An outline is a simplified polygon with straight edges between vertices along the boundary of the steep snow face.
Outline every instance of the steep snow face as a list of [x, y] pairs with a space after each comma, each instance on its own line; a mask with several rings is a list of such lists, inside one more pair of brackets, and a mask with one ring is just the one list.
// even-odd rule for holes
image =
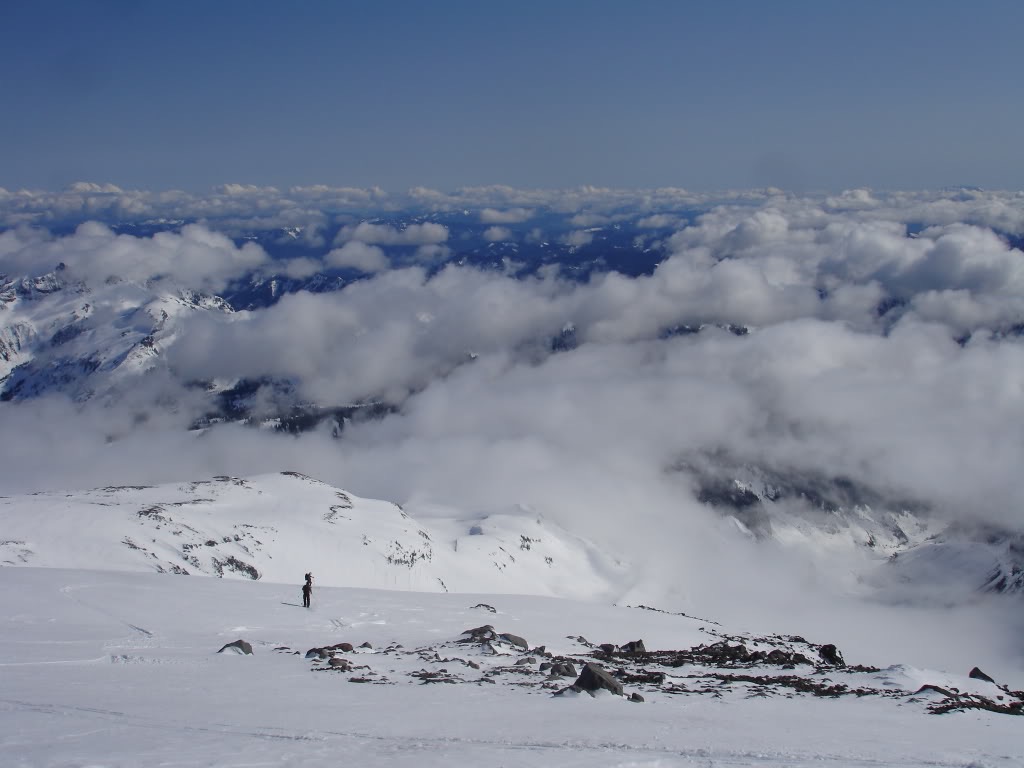
[[4, 538], [0, 545], [0, 564], [138, 571], [143, 570], [298, 583], [303, 573], [312, 571], [318, 584], [432, 591], [484, 591], [592, 598], [609, 598], [625, 569], [585, 541], [524, 512], [469, 519], [443, 518], [417, 522], [394, 503], [359, 498], [301, 474], [287, 472], [244, 479], [224, 477], [203, 481], [153, 487], [111, 487], [70, 494], [50, 493], [0, 499]]

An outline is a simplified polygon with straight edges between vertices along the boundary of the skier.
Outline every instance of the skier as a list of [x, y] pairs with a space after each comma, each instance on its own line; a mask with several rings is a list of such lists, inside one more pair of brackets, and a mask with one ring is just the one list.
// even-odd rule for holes
[[303, 607], [310, 608], [310, 600], [312, 588], [312, 573], [305, 573], [305, 582], [302, 588], [303, 602]]

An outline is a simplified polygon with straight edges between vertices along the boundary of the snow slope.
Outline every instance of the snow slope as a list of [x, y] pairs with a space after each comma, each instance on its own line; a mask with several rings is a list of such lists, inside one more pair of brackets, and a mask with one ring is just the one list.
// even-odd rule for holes
[[318, 584], [430, 591], [481, 591], [608, 599], [623, 577], [624, 567], [583, 540], [525, 511], [467, 519], [455, 517], [416, 521], [393, 503], [360, 498], [296, 472], [286, 472], [247, 478], [218, 477], [210, 480], [150, 487], [110, 487], [75, 493], [45, 493], [0, 499], [0, 564], [212, 575], [299, 584], [303, 573], [313, 571]]
[[[1020, 719], [980, 710], [928, 715], [934, 692], [913, 693], [924, 683], [995, 695], [996, 687], [986, 681], [903, 666], [863, 674], [820, 666], [807, 679], [836, 682], [860, 675], [861, 684], [890, 689], [888, 694], [828, 696], [708, 677], [723, 672], [697, 664], [660, 669], [691, 691], [670, 693], [656, 686], [628, 681], [626, 692], [643, 692], [642, 704], [612, 695], [552, 695], [573, 679], [550, 680], [524, 652], [503, 644], [490, 656], [477, 645], [459, 643], [465, 630], [487, 623], [576, 662], [598, 657], [580, 638], [619, 644], [642, 638], [648, 649], [677, 649], [710, 644], [725, 630], [714, 623], [671, 614], [541, 597], [401, 592], [317, 586], [311, 610], [301, 608], [293, 585], [138, 573], [32, 568], [0, 568], [0, 750], [5, 766], [68, 766], [418, 766], [469, 764], [513, 766], [905, 766], [1010, 768], [1024, 763]], [[343, 642], [357, 646], [343, 655], [354, 669], [331, 669], [324, 660], [306, 658], [305, 650]], [[253, 644], [254, 655], [217, 654], [222, 645], [241, 638]], [[606, 667], [639, 664], [619, 653]], [[796, 641], [761, 637], [771, 645]]]

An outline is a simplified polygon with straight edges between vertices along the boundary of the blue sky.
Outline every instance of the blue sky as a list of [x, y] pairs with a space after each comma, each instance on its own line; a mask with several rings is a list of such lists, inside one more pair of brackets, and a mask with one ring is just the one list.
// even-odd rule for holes
[[20, 2], [4, 0], [0, 31], [0, 188], [56, 188], [77, 180], [109, 182], [125, 187], [200, 190], [225, 181], [278, 186], [321, 183], [401, 190], [420, 185], [447, 190], [466, 185], [680, 187], [703, 190], [773, 185], [800, 191], [854, 187], [917, 188], [962, 184], [1020, 189], [1024, 163], [1019, 136], [1024, 117], [1019, 47], [1024, 2], [880, 2], [444, 2]]

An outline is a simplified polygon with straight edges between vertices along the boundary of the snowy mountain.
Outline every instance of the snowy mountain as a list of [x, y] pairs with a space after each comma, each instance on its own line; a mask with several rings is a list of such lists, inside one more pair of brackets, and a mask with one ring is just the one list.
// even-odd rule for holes
[[[264, 476], [0, 497], [0, 671], [2, 675], [0, 749], [15, 765], [160, 764], [207, 766], [262, 762], [312, 766], [335, 765], [340, 754], [363, 765], [446, 765], [469, 758], [511, 766], [578, 765], [916, 766], [1015, 765], [1023, 757], [1015, 715], [1024, 713], [1021, 669], [984, 643], [994, 625], [979, 620], [940, 634], [951, 614], [845, 604], [826, 616], [776, 616], [771, 629], [640, 605], [611, 605], [632, 583], [631, 569], [589, 543], [523, 509], [477, 517], [426, 507], [416, 519], [392, 503], [361, 498], [294, 471]], [[305, 571], [315, 574], [312, 607], [301, 608], [298, 586]]]
[[29, 496], [0, 498], [4, 537], [0, 545], [0, 564], [57, 568], [91, 568], [101, 564], [104, 569], [245, 578], [287, 583], [312, 570], [319, 584], [426, 591], [479, 591], [609, 599], [625, 568], [587, 542], [534, 515], [521, 510], [470, 518], [436, 518], [415, 520], [393, 503], [363, 499], [293, 471], [244, 479], [219, 477], [209, 480], [152, 487], [111, 487], [76, 493], [40, 493]]
[[200, 311], [232, 312], [231, 307], [222, 299], [175, 286], [172, 281], [160, 280], [144, 284], [111, 278], [96, 286], [66, 278], [63, 266], [36, 278], [0, 279], [0, 398], [7, 400], [26, 399], [59, 392], [77, 401], [107, 395], [132, 385], [134, 378], [159, 367], [161, 350], [174, 341], [181, 315]]

